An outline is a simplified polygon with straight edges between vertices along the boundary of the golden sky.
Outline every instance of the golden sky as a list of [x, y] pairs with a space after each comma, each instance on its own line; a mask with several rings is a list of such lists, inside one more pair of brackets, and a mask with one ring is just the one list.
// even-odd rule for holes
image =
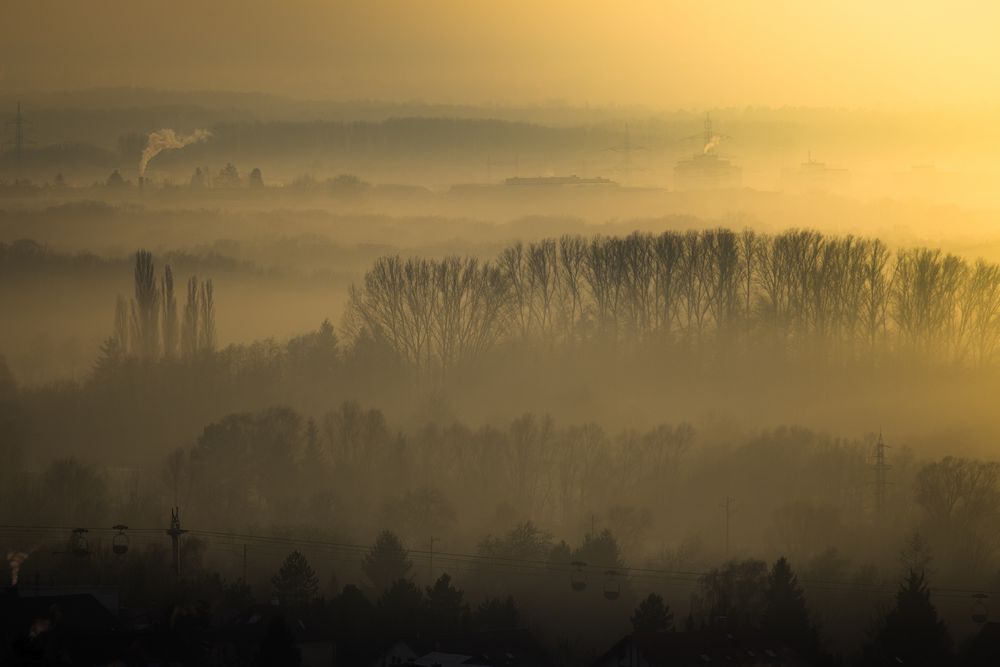
[[532, 104], [560, 100], [576, 104], [642, 104], [661, 108], [720, 106], [954, 107], [1000, 103], [1000, 2], [956, 0], [942, 2], [874, 0], [632, 1], [421, 0], [306, 0], [0, 0], [0, 88], [8, 92], [131, 85], [156, 88], [262, 91], [312, 98], [411, 100], [454, 103]]

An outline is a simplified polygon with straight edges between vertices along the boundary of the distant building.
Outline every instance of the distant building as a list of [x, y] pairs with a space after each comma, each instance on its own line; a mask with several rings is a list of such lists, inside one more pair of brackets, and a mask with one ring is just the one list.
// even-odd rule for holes
[[806, 162], [801, 163], [798, 169], [787, 169], [783, 171], [782, 176], [783, 187], [795, 192], [820, 193], [842, 191], [850, 185], [850, 173], [847, 169], [829, 167], [824, 163], [813, 160], [810, 153]]
[[674, 189], [679, 190], [699, 190], [730, 189], [740, 187], [742, 179], [742, 169], [730, 161], [718, 155], [717, 149], [723, 138], [714, 132], [710, 116], [706, 114], [702, 138], [702, 151], [687, 159], [679, 161], [674, 168]]
[[128, 636], [122, 632], [115, 615], [91, 594], [20, 595], [16, 586], [0, 590], [0, 664], [42, 664], [43, 657], [59, 655], [67, 657], [68, 664], [108, 664], [124, 655]]
[[740, 187], [742, 180], [742, 169], [726, 159], [720, 157], [712, 152], [706, 152], [678, 162], [674, 170], [674, 187], [678, 190], [696, 190], [729, 189]]
[[506, 179], [503, 183], [507, 186], [518, 187], [554, 187], [577, 186], [618, 186], [616, 182], [606, 178], [600, 177], [590, 177], [584, 178], [574, 175], [567, 176], [516, 177]]

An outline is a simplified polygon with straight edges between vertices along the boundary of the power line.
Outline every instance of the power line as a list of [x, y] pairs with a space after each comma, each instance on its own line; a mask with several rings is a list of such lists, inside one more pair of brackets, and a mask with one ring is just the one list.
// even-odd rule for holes
[[725, 555], [728, 559], [730, 552], [730, 530], [731, 524], [732, 506], [735, 502], [735, 498], [726, 496], [724, 503], [720, 506], [725, 509]]
[[[283, 554], [282, 546], [296, 546], [328, 550], [327, 559], [353, 563], [370, 550], [370, 546], [311, 539], [232, 533], [221, 531], [191, 529], [183, 531], [186, 535], [208, 538], [208, 541], [232, 548], [231, 553], [240, 554], [250, 544], [256, 549], [278, 555]], [[573, 564], [534, 559], [430, 550], [411, 549], [407, 552], [412, 559], [421, 561], [434, 559], [462, 567], [460, 571], [475, 572], [490, 570], [506, 574], [570, 574], [574, 568]], [[704, 577], [712, 575], [712, 571], [678, 570], [655, 568], [610, 566], [614, 570], [626, 573], [629, 579], [668, 584], [684, 583], [695, 584]], [[897, 589], [892, 586], [798, 578], [799, 582], [813, 590], [895, 594]], [[0, 525], [0, 534], [11, 533], [29, 535], [40, 532], [73, 531], [71, 527]], [[930, 588], [934, 595], [944, 597], [963, 597], [979, 593], [1000, 596], [1000, 592], [943, 587]], [[588, 564], [585, 570], [589, 575], [603, 576], [609, 565]], [[139, 533], [164, 533], [163, 528], [136, 528], [129, 531]], [[88, 528], [90, 533], [115, 533], [114, 529]]]

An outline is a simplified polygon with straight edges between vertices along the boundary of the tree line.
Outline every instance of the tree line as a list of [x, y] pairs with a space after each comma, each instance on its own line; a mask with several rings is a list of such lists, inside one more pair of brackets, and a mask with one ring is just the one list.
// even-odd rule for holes
[[130, 357], [146, 361], [192, 357], [200, 353], [214, 351], [216, 344], [214, 289], [212, 279], [199, 282], [196, 276], [191, 276], [186, 284], [184, 307], [179, 316], [173, 272], [169, 264], [165, 265], [158, 282], [152, 252], [140, 249], [136, 252], [133, 274], [134, 294], [131, 300], [120, 294], [116, 302], [112, 334], [102, 345], [98, 363], [98, 369]]
[[878, 239], [828, 236], [810, 230], [793, 230], [774, 235], [714, 229], [699, 231], [588, 238], [573, 236], [509, 245], [492, 262], [470, 257], [424, 258], [383, 257], [351, 288], [347, 321], [349, 332], [365, 331], [387, 343], [405, 361], [424, 372], [444, 372], [504, 344], [577, 345], [589, 342], [654, 346], [719, 354], [759, 347], [793, 355], [811, 355], [835, 364], [868, 361], [886, 354], [900, 354], [934, 363], [981, 365], [996, 363], [1000, 338], [1000, 267], [981, 260], [970, 262], [938, 250], [922, 248], [892, 251]]

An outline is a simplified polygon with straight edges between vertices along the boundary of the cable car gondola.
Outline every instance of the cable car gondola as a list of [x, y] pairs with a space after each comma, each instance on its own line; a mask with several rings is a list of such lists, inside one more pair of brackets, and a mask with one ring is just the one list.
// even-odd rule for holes
[[90, 553], [88, 540], [86, 536], [88, 529], [84, 528], [75, 528], [72, 532], [70, 540], [69, 549], [72, 554], [81, 557], [88, 556]]
[[573, 568], [571, 575], [571, 589], [577, 592], [583, 592], [587, 587], [587, 580], [585, 571], [586, 563], [581, 561], [573, 561], [571, 564]]
[[989, 596], [983, 593], [977, 593], [972, 596], [975, 601], [972, 607], [972, 619], [975, 623], [984, 624], [988, 619], [989, 614], [987, 601]]
[[124, 532], [128, 527], [119, 523], [118, 525], [113, 526], [113, 530], [117, 530], [119, 532], [113, 536], [112, 543], [112, 550], [115, 555], [123, 555], [127, 553], [129, 549], [129, 541], [128, 537]]

